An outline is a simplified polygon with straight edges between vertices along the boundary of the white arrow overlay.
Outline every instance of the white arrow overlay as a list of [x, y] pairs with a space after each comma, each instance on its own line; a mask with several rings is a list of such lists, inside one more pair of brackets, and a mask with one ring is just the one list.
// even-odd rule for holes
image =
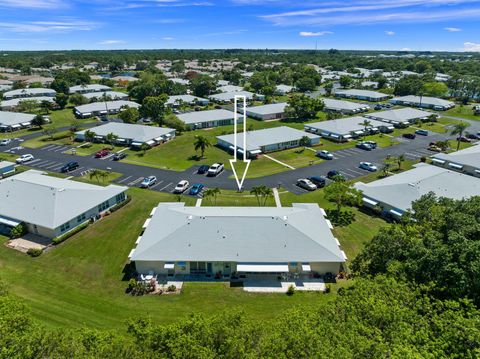
[[[246, 96], [235, 95], [234, 100], [234, 158], [229, 160], [239, 190], [241, 190], [251, 161], [250, 159], [247, 159], [246, 140]], [[241, 147], [243, 152], [243, 161], [246, 165], [243, 175], [239, 177], [235, 168], [235, 164], [237, 163], [237, 156], [238, 146], [237, 148], [238, 111], [237, 104], [238, 106], [238, 100], [243, 100], [243, 109], [242, 113], [243, 125], [243, 132], [242, 136], [243, 140], [243, 146]]]

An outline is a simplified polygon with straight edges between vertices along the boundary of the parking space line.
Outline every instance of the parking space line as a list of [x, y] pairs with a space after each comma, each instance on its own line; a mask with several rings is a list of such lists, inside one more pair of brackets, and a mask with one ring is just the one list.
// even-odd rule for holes
[[38, 167], [45, 168], [55, 163], [58, 163], [55, 161], [47, 161], [41, 164], [37, 165]]
[[60, 163], [56, 162], [55, 163], [45, 167], [45, 169], [51, 169], [60, 165], [58, 164]]
[[164, 182], [163, 180], [159, 182], [158, 182], [152, 186], [150, 186], [150, 189], [152, 189], [158, 186]]
[[140, 177], [131, 182], [126, 185], [131, 186], [132, 186], [140, 182], [144, 179], [144, 177]]
[[69, 171], [69, 173], [74, 173], [72, 172], [78, 171], [84, 168], [85, 167], [79, 167], [73, 170]]
[[169, 186], [173, 184], [171, 181], [170, 183], [165, 186], [164, 187], [159, 190], [162, 191], [169, 187]]
[[29, 160], [30, 164], [32, 164], [43, 160], [41, 159], [35, 159], [30, 161]]
[[122, 179], [117, 181], [117, 183], [122, 183], [126, 181], [132, 177], [133, 176], [129, 176], [127, 177], [126, 177]]
[[63, 146], [56, 150], [53, 151], [56, 152], [64, 152], [68, 150], [70, 148], [66, 146]]
[[47, 150], [49, 148], [57, 146], [53, 144], [49, 144], [51, 145], [47, 145], [41, 148], [43, 150]]

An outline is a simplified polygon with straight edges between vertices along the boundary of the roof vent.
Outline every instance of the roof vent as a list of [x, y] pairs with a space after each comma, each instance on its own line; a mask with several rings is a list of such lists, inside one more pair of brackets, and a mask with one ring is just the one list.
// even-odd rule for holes
[[286, 221], [288, 220], [288, 217], [287, 216], [283, 216], [283, 220]]
[[189, 220], [192, 220], [193, 218], [192, 214], [191, 216], [190, 214], [188, 217]]

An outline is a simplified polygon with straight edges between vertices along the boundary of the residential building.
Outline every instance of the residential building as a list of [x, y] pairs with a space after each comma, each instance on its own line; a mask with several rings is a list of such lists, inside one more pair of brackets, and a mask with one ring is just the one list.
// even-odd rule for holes
[[281, 84], [276, 86], [275, 93], [278, 95], [284, 95], [289, 93], [293, 91], [295, 87]]
[[286, 101], [281, 103], [277, 103], [258, 106], [248, 107], [246, 109], [246, 115], [249, 117], [260, 120], [277, 120], [285, 118], [285, 109], [287, 105]]
[[328, 139], [337, 142], [346, 142], [353, 138], [357, 138], [365, 134], [365, 128], [364, 121], [369, 121], [370, 124], [367, 127], [367, 131], [366, 135], [375, 134], [380, 132], [385, 133], [391, 132], [395, 129], [393, 125], [359, 116], [351, 117], [333, 120], [305, 124], [304, 128], [306, 132], [314, 133]]
[[125, 200], [127, 187], [114, 185], [100, 186], [50, 176], [45, 173], [34, 170], [30, 170], [7, 178], [0, 181], [0, 232], [8, 235], [11, 229], [23, 223], [30, 233], [49, 238], [55, 238], [73, 230], [80, 225], [90, 220], [99, 218], [101, 214]]
[[[196, 129], [207, 128], [230, 125], [234, 124], [234, 118], [235, 114], [234, 112], [222, 109], [214, 109], [216, 110], [198, 111], [190, 112], [177, 115], [177, 117], [180, 121], [184, 122], [188, 129]], [[239, 114], [238, 119], [238, 123], [243, 122], [243, 118]]]
[[[286, 126], [277, 127], [246, 132], [246, 149], [243, 148], [243, 133], [237, 133], [237, 152], [243, 155], [245, 149], [248, 157], [255, 157], [262, 153], [277, 151], [300, 146], [300, 140], [304, 137], [308, 137], [310, 141], [309, 145], [317, 145], [320, 141], [320, 136], [312, 134]], [[218, 136], [217, 135], [218, 145], [228, 151], [233, 152], [235, 148], [234, 146], [235, 138], [234, 134]]]
[[325, 216], [325, 212], [315, 204], [294, 204], [290, 207], [188, 207], [183, 203], [160, 203], [151, 213], [144, 225], [144, 232], [129, 255], [129, 259], [133, 262], [138, 273], [144, 274], [153, 273], [161, 275], [182, 277], [187, 280], [191, 277], [215, 277], [230, 279], [255, 275], [277, 276], [283, 273], [289, 273], [309, 276], [313, 274], [340, 273], [346, 258], [345, 253], [340, 249], [339, 244], [331, 232], [332, 226]]
[[432, 192], [439, 197], [445, 197], [453, 199], [462, 199], [480, 195], [480, 180], [471, 176], [435, 166], [430, 165], [423, 163], [415, 165], [413, 169], [401, 173], [368, 183], [357, 182], [353, 186], [363, 192], [363, 205], [372, 209], [377, 209], [387, 216], [398, 219], [407, 211], [412, 208], [412, 203], [428, 193]]
[[415, 123], [420, 120], [426, 120], [432, 115], [437, 116], [430, 112], [425, 111], [412, 108], [401, 108], [403, 109], [398, 109], [376, 112], [369, 113], [364, 116], [372, 119], [397, 125], [407, 126]]
[[113, 122], [106, 123], [107, 124], [76, 132], [74, 137], [78, 141], [85, 141], [85, 132], [88, 131], [95, 133], [95, 137], [94, 141], [101, 142], [106, 142], [106, 136], [111, 133], [118, 137], [115, 142], [120, 145], [129, 146], [136, 148], [140, 148], [145, 143], [151, 146], [157, 145], [173, 139], [176, 133], [175, 129], [161, 127]]
[[324, 111], [329, 112], [336, 112], [344, 114], [352, 114], [364, 112], [368, 111], [371, 109], [368, 105], [360, 103], [351, 102], [351, 101], [340, 100], [328, 98], [321, 98], [324, 104]]
[[82, 95], [89, 100], [103, 101], [101, 99], [106, 98], [110, 100], [127, 100], [129, 99], [129, 95], [127, 93], [115, 91], [103, 91], [101, 92], [97, 92], [83, 93]]
[[390, 96], [386, 94], [374, 91], [369, 90], [351, 89], [339, 89], [335, 91], [335, 97], [341, 97], [354, 99], [375, 102], [383, 101], [387, 100]]
[[52, 104], [52, 105], [55, 104], [55, 98], [53, 97], [47, 97], [43, 96], [41, 97], [34, 97], [20, 98], [16, 98], [8, 100], [1, 101], [0, 104], [0, 110], [14, 110], [24, 101], [35, 101], [39, 104], [40, 104], [45, 101], [46, 101]]
[[0, 161], [0, 178], [1, 178], [7, 175], [15, 172], [15, 163], [14, 163], [7, 161]]
[[104, 116], [110, 114], [116, 114], [120, 112], [124, 109], [129, 107], [132, 108], [138, 108], [141, 106], [139, 104], [131, 101], [119, 100], [114, 100], [116, 101], [96, 102], [78, 106], [74, 108], [74, 112], [76, 116], [82, 118], [86, 118], [96, 116]]
[[264, 100], [264, 96], [259, 94], [255, 94], [251, 92], [247, 91], [237, 91], [235, 92], [227, 92], [210, 95], [209, 98], [215, 102], [220, 103], [229, 103], [234, 101], [235, 96], [244, 96], [248, 102], [255, 99], [260, 100]]
[[219, 86], [216, 90], [222, 93], [226, 93], [243, 91], [244, 90], [243, 87], [234, 85], [226, 85], [222, 86]]
[[166, 103], [167, 105], [175, 107], [182, 103], [182, 102], [189, 105], [196, 105], [205, 106], [209, 104], [209, 100], [207, 99], [191, 95], [175, 95], [169, 97]]
[[[9, 132], [22, 129], [23, 128], [27, 128], [31, 126], [31, 122], [37, 115], [23, 113], [4, 111], [0, 111], [0, 132]], [[49, 118], [45, 118], [47, 122]]]
[[3, 99], [6, 100], [17, 99], [21, 98], [26, 99], [42, 97], [55, 97], [56, 91], [52, 89], [44, 88], [22, 88], [24, 89], [19, 89], [8, 91], [3, 93]]
[[432, 155], [432, 164], [470, 175], [480, 177], [480, 144], [476, 144], [472, 146], [459, 151], [454, 152], [447, 154], [443, 153], [439, 153]]
[[453, 102], [433, 97], [407, 95], [409, 96], [396, 97], [390, 100], [391, 104], [398, 105], [416, 107], [431, 109], [439, 111], [445, 111], [456, 106]]
[[174, 83], [186, 86], [189, 85], [189, 80], [178, 78], [170, 78], [170, 81], [174, 82]]
[[69, 88], [69, 93], [71, 94], [78, 93], [83, 94], [92, 93], [103, 92], [112, 91], [112, 88], [108, 86], [99, 84], [84, 84], [86, 85], [81, 85], [73, 86]]

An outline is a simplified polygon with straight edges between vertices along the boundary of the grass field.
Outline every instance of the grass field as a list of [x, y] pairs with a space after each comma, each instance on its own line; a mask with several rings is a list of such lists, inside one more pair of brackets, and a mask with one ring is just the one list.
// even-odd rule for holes
[[476, 115], [474, 115], [473, 110], [473, 106], [477, 105], [478, 104], [475, 104], [471, 105], [462, 105], [464, 106], [458, 105], [451, 109], [446, 111], [445, 114], [450, 116], [463, 118], [471, 120], [480, 121], [480, 116]]

